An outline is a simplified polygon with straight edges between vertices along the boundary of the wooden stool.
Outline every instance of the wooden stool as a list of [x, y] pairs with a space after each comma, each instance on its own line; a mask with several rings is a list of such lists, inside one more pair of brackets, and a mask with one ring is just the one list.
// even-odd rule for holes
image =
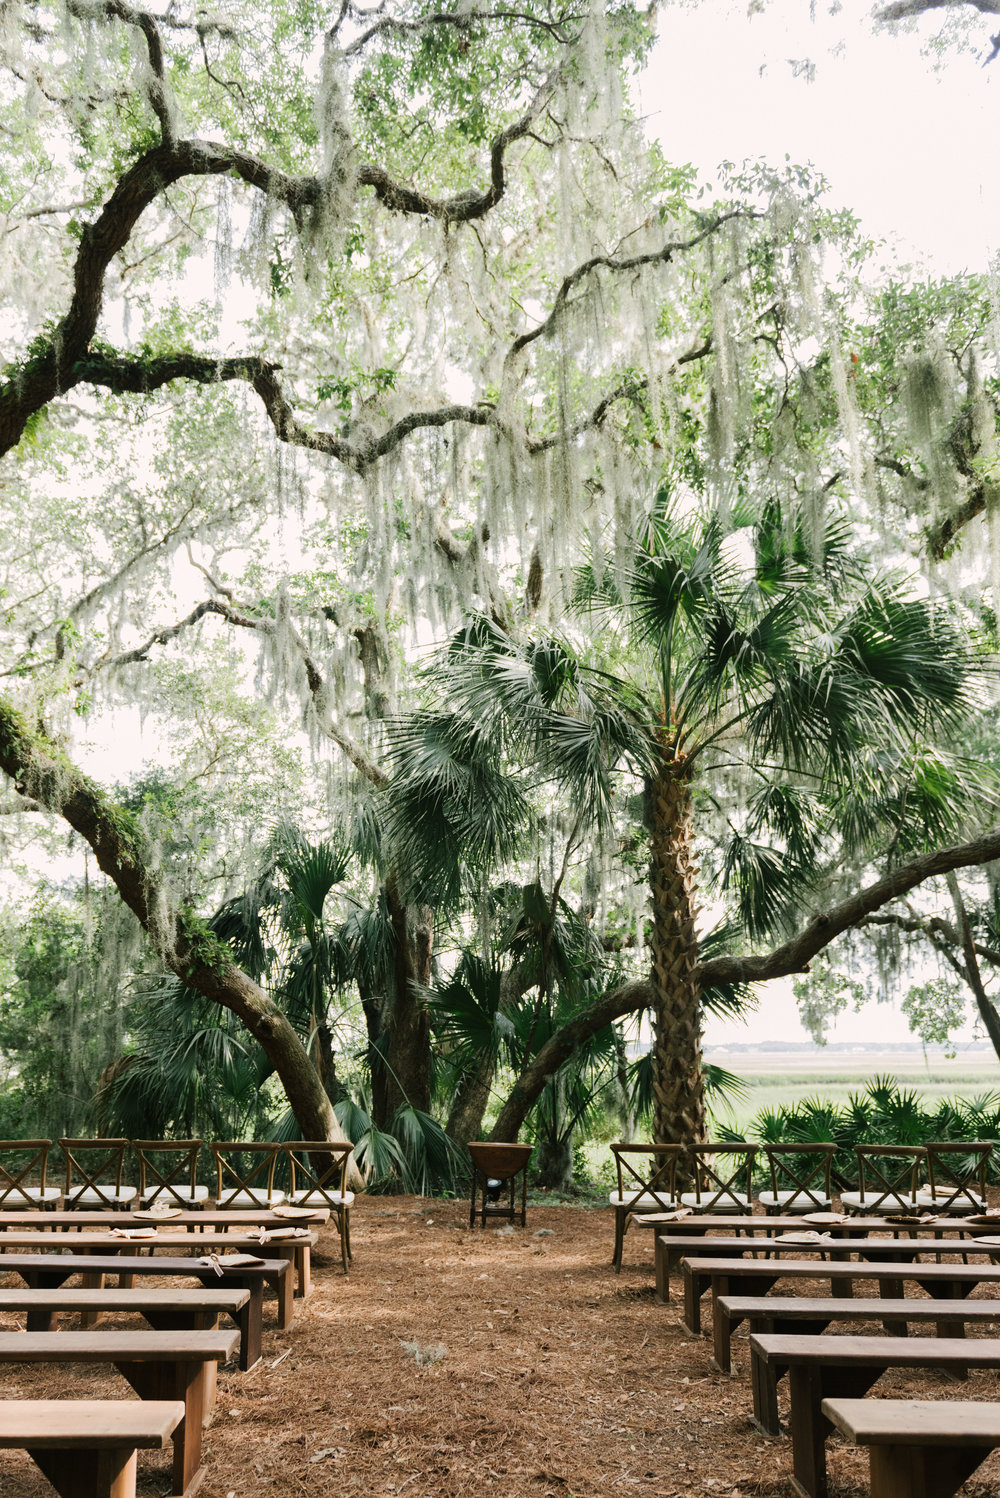
[[[470, 1229], [474, 1226], [477, 1213], [477, 1174], [483, 1176], [482, 1201], [479, 1211], [484, 1229], [488, 1218], [501, 1218], [513, 1222], [517, 1215], [515, 1200], [515, 1182], [517, 1175], [522, 1175], [522, 1189], [520, 1213], [521, 1227], [526, 1225], [527, 1167], [533, 1147], [525, 1144], [509, 1143], [473, 1142], [468, 1146], [473, 1162], [473, 1175], [470, 1208]], [[508, 1189], [508, 1200], [505, 1205], [499, 1202], [499, 1191], [505, 1184]], [[491, 1190], [496, 1192], [495, 1199], [487, 1201]]]

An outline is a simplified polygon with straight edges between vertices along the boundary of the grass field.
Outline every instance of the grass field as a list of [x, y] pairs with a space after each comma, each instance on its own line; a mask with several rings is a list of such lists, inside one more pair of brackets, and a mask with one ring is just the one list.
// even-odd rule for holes
[[926, 1062], [919, 1050], [808, 1052], [729, 1052], [713, 1049], [706, 1059], [741, 1077], [746, 1087], [746, 1096], [712, 1105], [716, 1122], [741, 1130], [760, 1111], [794, 1104], [805, 1098], [817, 1097], [840, 1104], [852, 1093], [861, 1092], [874, 1076], [893, 1076], [901, 1086], [915, 1091], [925, 1106], [947, 1098], [969, 1098], [1000, 1091], [1000, 1065], [983, 1052], [951, 1061], [940, 1055], [932, 1055]]

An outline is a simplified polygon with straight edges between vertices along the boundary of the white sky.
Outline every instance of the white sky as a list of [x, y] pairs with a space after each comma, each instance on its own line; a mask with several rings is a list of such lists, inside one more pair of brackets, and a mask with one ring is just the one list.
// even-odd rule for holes
[[[725, 0], [703, 0], [695, 6], [667, 4], [661, 12], [660, 37], [651, 64], [639, 81], [639, 96], [650, 134], [658, 136], [670, 161], [695, 163], [709, 179], [720, 161], [765, 158], [778, 166], [784, 159], [816, 165], [831, 183], [834, 205], [852, 208], [872, 236], [898, 240], [906, 259], [919, 257], [939, 275], [986, 268], [988, 255], [1000, 248], [1000, 195], [996, 190], [995, 143], [1000, 60], [985, 69], [977, 57], [952, 48], [942, 55], [936, 70], [921, 54], [921, 38], [911, 31], [875, 32], [864, 7], [851, 0], [835, 15], [819, 0], [812, 21], [808, 0], [770, 0], [762, 13], [748, 19], [745, 6]], [[992, 17], [975, 18], [975, 35], [989, 48]], [[795, 64], [808, 59], [815, 64], [814, 82], [796, 73]]]
[[[669, 161], [694, 163], [709, 182], [721, 161], [765, 160], [815, 165], [831, 183], [831, 206], [852, 208], [870, 236], [887, 241], [901, 261], [940, 276], [982, 270], [1000, 246], [1000, 195], [996, 183], [995, 148], [1000, 59], [988, 68], [969, 53], [949, 49], [934, 67], [921, 53], [921, 37], [935, 34], [937, 18], [915, 31], [874, 32], [866, 5], [831, 6], [821, 0], [770, 0], [757, 16], [728, 0], [702, 0], [697, 5], [667, 4], [660, 13], [660, 38], [650, 65], [639, 81], [638, 96], [650, 135], [659, 138]], [[760, 1012], [746, 1024], [707, 1020], [707, 1041], [806, 1040], [788, 981], [763, 988]], [[882, 1043], [914, 1039], [896, 1006], [872, 1004], [858, 1014], [845, 1015], [830, 1033], [831, 1040]], [[974, 35], [989, 49], [990, 18], [976, 18]], [[808, 60], [815, 65], [812, 81], [798, 65]]]

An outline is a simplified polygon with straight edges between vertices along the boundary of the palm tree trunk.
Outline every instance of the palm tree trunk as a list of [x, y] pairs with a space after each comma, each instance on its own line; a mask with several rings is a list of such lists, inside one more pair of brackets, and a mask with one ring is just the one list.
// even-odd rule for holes
[[663, 759], [648, 788], [651, 838], [650, 868], [654, 1007], [653, 1074], [654, 1109], [653, 1126], [655, 1142], [692, 1144], [705, 1140], [705, 1110], [701, 1052], [700, 984], [695, 899], [697, 869], [693, 858], [690, 783], [683, 763]]

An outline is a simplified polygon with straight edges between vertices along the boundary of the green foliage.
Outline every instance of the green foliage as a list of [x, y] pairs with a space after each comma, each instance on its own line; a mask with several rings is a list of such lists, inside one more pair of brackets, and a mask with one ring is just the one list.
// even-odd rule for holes
[[[759, 1114], [746, 1129], [746, 1137], [764, 1144], [834, 1142], [839, 1146], [834, 1159], [834, 1175], [839, 1187], [855, 1186], [858, 1178], [854, 1145], [918, 1145], [932, 1141], [956, 1141], [995, 1138], [1000, 1134], [1000, 1092], [973, 1099], [944, 1101], [929, 1109], [922, 1107], [914, 1091], [901, 1088], [892, 1077], [874, 1077], [863, 1092], [841, 1106], [816, 1098], [808, 1098], [793, 1106]], [[991, 1176], [1000, 1179], [1000, 1161], [991, 1157]]]

